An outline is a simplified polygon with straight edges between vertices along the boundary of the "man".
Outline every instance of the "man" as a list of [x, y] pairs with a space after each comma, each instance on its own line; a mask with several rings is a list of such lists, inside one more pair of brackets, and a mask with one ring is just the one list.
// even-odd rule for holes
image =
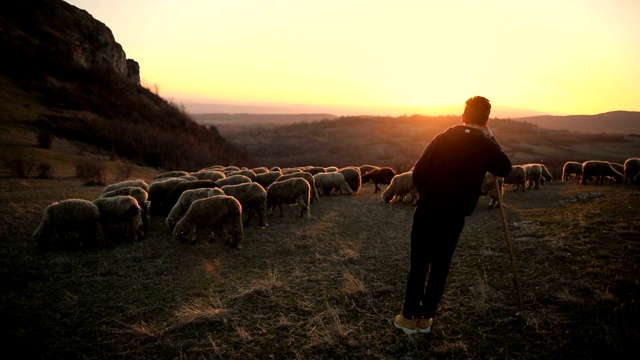
[[[511, 172], [511, 162], [495, 140], [491, 131], [487, 126], [491, 107], [489, 100], [483, 97], [477, 96], [467, 100], [464, 112], [461, 118], [462, 125], [453, 126], [435, 137], [427, 146], [414, 166], [412, 180], [420, 195], [414, 211], [411, 235], [410, 269], [407, 275], [406, 292], [402, 312], [394, 318], [394, 326], [408, 334], [429, 333], [439, 303], [443, 295], [452, 257], [465, 222], [465, 217], [471, 215], [476, 206], [486, 172], [490, 172], [497, 176], [504, 177]], [[429, 277], [425, 288], [427, 272]]]

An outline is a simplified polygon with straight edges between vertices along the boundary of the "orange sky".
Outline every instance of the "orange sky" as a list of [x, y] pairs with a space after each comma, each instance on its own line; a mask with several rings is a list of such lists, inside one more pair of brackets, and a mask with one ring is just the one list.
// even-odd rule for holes
[[420, 113], [436, 115], [452, 107], [461, 109], [466, 98], [475, 95], [487, 96], [494, 105], [533, 110], [557, 114], [592, 114], [615, 110], [640, 110], [640, 1], [631, 0], [447, 1], [411, 0], [332, 0], [316, 1], [306, 0], [168, 1], [74, 0], [68, 2], [87, 11], [110, 28], [128, 56], [140, 63], [143, 82], [149, 87], [158, 87], [161, 96], [180, 102], [193, 100], [220, 102], [299, 104], [321, 107], [374, 107], [382, 114]]

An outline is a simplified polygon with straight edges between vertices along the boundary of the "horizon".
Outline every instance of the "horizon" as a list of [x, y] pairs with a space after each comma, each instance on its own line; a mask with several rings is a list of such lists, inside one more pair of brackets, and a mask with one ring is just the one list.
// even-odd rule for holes
[[640, 91], [640, 3], [621, 0], [585, 3], [566, 0], [543, 0], [534, 3], [491, 0], [478, 4], [469, 0], [454, 0], [447, 2], [400, 0], [393, 2], [364, 2], [360, 0], [330, 0], [325, 2], [276, 0], [272, 2], [245, 0], [241, 2], [158, 2], [151, 0], [67, 0], [71, 4], [86, 11], [109, 28], [129, 58], [138, 61], [143, 86], [154, 89], [160, 96], [186, 103], [199, 98], [214, 103], [269, 104], [315, 108], [330, 108], [351, 113], [372, 109], [383, 114], [431, 114], [461, 110], [466, 99], [476, 95], [486, 96], [495, 106], [542, 114], [595, 114], [621, 109], [640, 111], [637, 95]]

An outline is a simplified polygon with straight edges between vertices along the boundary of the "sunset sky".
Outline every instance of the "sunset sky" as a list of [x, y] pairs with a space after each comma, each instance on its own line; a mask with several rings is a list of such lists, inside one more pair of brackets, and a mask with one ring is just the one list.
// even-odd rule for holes
[[494, 105], [557, 114], [594, 114], [616, 110], [640, 111], [640, 0], [562, 0], [514, 1], [342, 0], [182, 0], [68, 0], [71, 4], [85, 10], [109, 27], [128, 56], [140, 63], [142, 81], [147, 87], [159, 89], [160, 96], [177, 101], [297, 104], [321, 107], [343, 108], [346, 114], [374, 106], [381, 115], [418, 114], [437, 115], [462, 106], [467, 98], [474, 95], [487, 96]]

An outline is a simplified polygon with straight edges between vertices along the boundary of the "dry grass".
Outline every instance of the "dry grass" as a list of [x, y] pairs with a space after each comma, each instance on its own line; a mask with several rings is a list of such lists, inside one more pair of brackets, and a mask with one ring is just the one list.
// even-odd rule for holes
[[447, 289], [430, 335], [407, 336], [393, 328], [390, 321], [402, 306], [412, 209], [408, 204], [384, 204], [369, 184], [358, 195], [324, 197], [312, 207], [312, 218], [299, 220], [296, 207], [286, 208], [284, 217], [272, 216], [269, 227], [247, 226], [245, 249], [229, 250], [219, 243], [200, 242], [192, 246], [174, 243], [161, 218], [152, 218], [152, 229], [145, 240], [98, 252], [40, 252], [29, 237], [50, 200], [74, 196], [92, 199], [102, 188], [81, 186], [79, 180], [30, 180], [2, 180], [0, 237], [3, 333], [9, 349], [29, 357], [150, 358], [369, 358], [373, 359], [422, 358], [598, 358], [603, 352], [622, 359], [638, 353], [638, 280], [640, 273], [640, 189], [629, 185], [581, 186], [553, 181], [538, 191], [505, 194], [507, 213], [522, 285], [525, 311], [517, 318], [517, 298], [498, 211], [485, 209], [486, 199], [481, 199], [475, 213], [469, 217], [453, 261]]

